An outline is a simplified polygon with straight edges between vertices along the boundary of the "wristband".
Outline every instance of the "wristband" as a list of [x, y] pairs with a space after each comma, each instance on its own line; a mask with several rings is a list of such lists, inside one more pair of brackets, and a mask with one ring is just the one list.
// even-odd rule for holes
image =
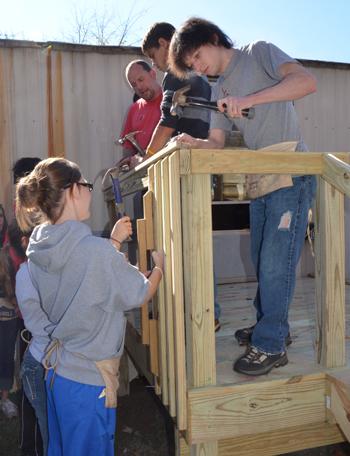
[[154, 271], [156, 269], [160, 271], [161, 275], [162, 278], [163, 276], [163, 271], [160, 267], [156, 266], [154, 266], [153, 269]]
[[120, 247], [122, 243], [122, 242], [117, 239], [118, 238], [110, 237], [110, 240], [114, 241], [118, 243], [119, 243]]

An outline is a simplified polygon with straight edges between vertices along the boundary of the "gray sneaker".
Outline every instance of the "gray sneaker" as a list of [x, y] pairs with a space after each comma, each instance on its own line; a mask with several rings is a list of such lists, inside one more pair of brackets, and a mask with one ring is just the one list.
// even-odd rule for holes
[[1, 401], [0, 409], [7, 418], [13, 418], [18, 416], [18, 411], [17, 407], [11, 400], [7, 399]]
[[267, 374], [274, 368], [285, 366], [288, 362], [286, 351], [278, 354], [270, 354], [263, 352], [252, 346], [249, 346], [246, 351], [244, 355], [243, 355], [237, 359], [233, 366], [233, 370], [237, 372], [242, 374], [255, 376]]

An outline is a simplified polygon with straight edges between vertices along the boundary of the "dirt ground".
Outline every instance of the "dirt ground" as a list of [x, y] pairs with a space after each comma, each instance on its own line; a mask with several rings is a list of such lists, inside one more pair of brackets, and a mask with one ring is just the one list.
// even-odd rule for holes
[[[130, 395], [119, 398], [118, 405], [117, 428], [116, 440], [117, 444], [116, 456], [174, 456], [174, 444], [172, 423], [158, 398], [142, 379], [138, 378], [131, 382]], [[0, 456], [22, 456], [18, 447], [18, 419], [8, 420], [0, 413]], [[350, 456], [350, 444], [342, 444], [308, 450], [289, 454], [289, 456]], [[14, 400], [18, 399], [14, 396]]]

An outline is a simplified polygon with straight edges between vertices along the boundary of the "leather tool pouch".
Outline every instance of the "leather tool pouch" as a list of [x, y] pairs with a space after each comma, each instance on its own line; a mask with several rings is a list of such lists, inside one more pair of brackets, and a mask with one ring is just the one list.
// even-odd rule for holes
[[99, 371], [105, 382], [105, 390], [106, 394], [105, 399], [105, 408], [117, 408], [117, 392], [119, 385], [119, 372], [120, 358], [112, 358], [108, 359], [99, 361], [95, 361], [96, 366]]

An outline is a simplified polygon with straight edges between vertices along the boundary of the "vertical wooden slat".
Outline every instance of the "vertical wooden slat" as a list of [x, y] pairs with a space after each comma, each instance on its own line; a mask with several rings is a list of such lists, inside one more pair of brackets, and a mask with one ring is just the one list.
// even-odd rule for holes
[[345, 365], [345, 273], [344, 226], [344, 195], [329, 184], [323, 179], [319, 177], [316, 205], [316, 233], [315, 241], [316, 263], [316, 295], [317, 329], [317, 361], [326, 367], [340, 367]]
[[[168, 405], [168, 384], [167, 379], [168, 375], [167, 371], [166, 348], [167, 344], [166, 337], [167, 339], [165, 319], [165, 303], [164, 282], [162, 280], [158, 288], [156, 301], [157, 305], [159, 324], [158, 322], [159, 358], [160, 382], [162, 393], [162, 400], [165, 405]], [[161, 164], [159, 160], [154, 166], [154, 208], [153, 212], [154, 216], [154, 230], [155, 246], [156, 250], [162, 250], [163, 246], [162, 212], [162, 198], [163, 198], [161, 186]]]
[[48, 156], [58, 156], [65, 157], [64, 122], [63, 84], [62, 61], [62, 53], [58, 51], [52, 52], [52, 47], [47, 47], [47, 87], [48, 113]]
[[0, 174], [0, 202], [4, 207], [8, 220], [12, 219], [13, 205], [13, 188], [11, 168], [13, 164], [13, 152], [15, 148], [13, 142], [16, 137], [14, 132], [15, 122], [14, 116], [12, 112], [12, 103], [14, 78], [13, 75], [14, 70], [13, 65], [13, 51], [9, 53], [4, 49], [0, 49], [0, 137], [0, 155], [1, 159]]
[[165, 311], [166, 327], [167, 341], [166, 352], [168, 379], [169, 403], [169, 412], [172, 417], [176, 417], [176, 401], [175, 396], [176, 392], [175, 377], [174, 339], [174, 322], [173, 313], [172, 290], [172, 266], [171, 243], [170, 214], [170, 207], [169, 172], [169, 159], [165, 158], [161, 163], [161, 189], [163, 197], [162, 202], [162, 215], [163, 237], [163, 248], [165, 255], [164, 281], [165, 299]]
[[143, 199], [144, 217], [146, 221], [146, 240], [147, 250], [153, 250], [154, 248], [154, 237], [153, 214], [153, 192], [149, 190], [144, 194]]
[[[214, 384], [216, 383], [215, 335], [214, 326], [214, 305], [213, 272], [212, 230], [211, 209], [211, 182], [210, 175], [186, 175], [181, 177], [182, 203], [183, 242], [184, 260], [184, 277], [186, 318], [187, 322], [186, 331], [186, 350], [188, 362], [188, 381], [190, 386], [197, 387]], [[191, 446], [190, 454], [194, 456], [216, 456], [218, 452], [218, 445], [216, 441]]]
[[170, 209], [171, 250], [172, 270], [172, 300], [174, 320], [175, 352], [176, 394], [177, 426], [179, 430], [184, 430], [187, 426], [187, 413], [186, 392], [187, 388], [186, 371], [185, 342], [184, 315], [183, 265], [182, 244], [181, 209], [181, 199], [179, 161], [179, 152], [174, 152], [169, 159], [169, 187]]
[[149, 321], [150, 329], [150, 367], [151, 371], [155, 376], [159, 376], [159, 370], [158, 343], [158, 320], [154, 319], [150, 319]]
[[[147, 262], [146, 239], [146, 223], [144, 219], [137, 219], [137, 229], [138, 251], [138, 260], [139, 270], [142, 272], [146, 272], [147, 268]], [[149, 307], [147, 302], [141, 308], [141, 327], [142, 343], [148, 345], [149, 345]]]

